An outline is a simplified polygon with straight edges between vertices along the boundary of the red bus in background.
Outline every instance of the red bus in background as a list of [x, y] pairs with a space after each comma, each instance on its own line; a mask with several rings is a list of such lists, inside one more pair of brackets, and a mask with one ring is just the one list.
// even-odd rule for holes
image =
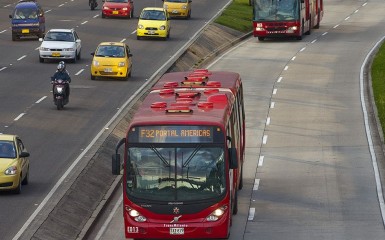
[[166, 73], [152, 88], [131, 120], [126, 137], [120, 140], [112, 157], [112, 173], [118, 175], [121, 171], [120, 151], [124, 148], [123, 175], [123, 212], [126, 238], [156, 239], [199, 239], [228, 238], [230, 229], [232, 215], [237, 213], [238, 204], [237, 191], [242, 188], [242, 170], [245, 146], [245, 115], [243, 101], [243, 94], [241, 78], [238, 73], [198, 70], [190, 72]]
[[310, 35], [312, 28], [319, 28], [324, 12], [323, 7], [323, 0], [253, 0], [253, 35], [262, 41], [266, 38], [273, 37], [294, 37], [301, 41], [303, 34]]

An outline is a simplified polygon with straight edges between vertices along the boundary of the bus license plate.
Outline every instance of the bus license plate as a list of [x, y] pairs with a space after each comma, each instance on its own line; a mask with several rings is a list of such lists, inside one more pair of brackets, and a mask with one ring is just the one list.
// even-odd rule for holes
[[22, 29], [22, 33], [29, 33], [29, 29]]
[[170, 228], [170, 235], [183, 235], [184, 233], [184, 228]]

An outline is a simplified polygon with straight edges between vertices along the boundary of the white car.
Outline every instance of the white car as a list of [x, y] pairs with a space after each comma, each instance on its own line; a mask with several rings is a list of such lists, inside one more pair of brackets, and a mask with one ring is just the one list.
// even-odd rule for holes
[[43, 63], [46, 59], [65, 60], [71, 60], [73, 63], [80, 59], [81, 55], [81, 41], [77, 34], [75, 30], [71, 29], [51, 29], [46, 33], [44, 39], [39, 37], [39, 41], [43, 42], [39, 48], [39, 61]]

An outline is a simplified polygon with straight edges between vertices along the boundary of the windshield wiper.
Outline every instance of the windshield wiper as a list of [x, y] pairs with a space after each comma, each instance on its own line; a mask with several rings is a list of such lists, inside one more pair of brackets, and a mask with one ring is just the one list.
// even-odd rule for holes
[[202, 147], [201, 143], [200, 145], [197, 146], [191, 154], [183, 165], [183, 168], [187, 166], [192, 159], [196, 154]]
[[170, 167], [169, 163], [167, 161], [156, 148], [152, 145], [151, 144], [150, 149], [154, 151], [156, 155], [160, 158], [165, 165], [165, 166]]

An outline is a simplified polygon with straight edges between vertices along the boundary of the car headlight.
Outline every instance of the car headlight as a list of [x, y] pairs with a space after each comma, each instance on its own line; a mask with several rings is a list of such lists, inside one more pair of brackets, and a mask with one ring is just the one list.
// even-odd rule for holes
[[169, 7], [166, 5], [165, 4], [163, 8], [166, 9]]
[[227, 206], [223, 206], [213, 211], [210, 215], [206, 217], [206, 221], [212, 222], [216, 221], [224, 214], [226, 209], [227, 209]]
[[63, 51], [74, 51], [76, 49], [72, 48], [64, 48]]
[[120, 67], [124, 67], [125, 66], [125, 62], [119, 62], [118, 65]]
[[49, 51], [51, 49], [44, 47], [40, 47], [39, 49], [42, 51]]
[[8, 168], [7, 168], [4, 173], [6, 175], [16, 175], [17, 173], [17, 168], [16, 166], [12, 166]]
[[127, 11], [129, 9], [126, 7], [121, 9], [124, 11]]
[[109, 10], [109, 7], [103, 7], [103, 10]]
[[182, 8], [183, 9], [187, 9], [187, 5], [183, 5]]
[[144, 29], [144, 26], [142, 24], [138, 24], [138, 29]]
[[99, 62], [96, 60], [94, 60], [93, 63], [94, 66], [99, 66]]
[[162, 25], [162, 27], [161, 25], [159, 29], [161, 30], [165, 30], [166, 29], [164, 25]]

